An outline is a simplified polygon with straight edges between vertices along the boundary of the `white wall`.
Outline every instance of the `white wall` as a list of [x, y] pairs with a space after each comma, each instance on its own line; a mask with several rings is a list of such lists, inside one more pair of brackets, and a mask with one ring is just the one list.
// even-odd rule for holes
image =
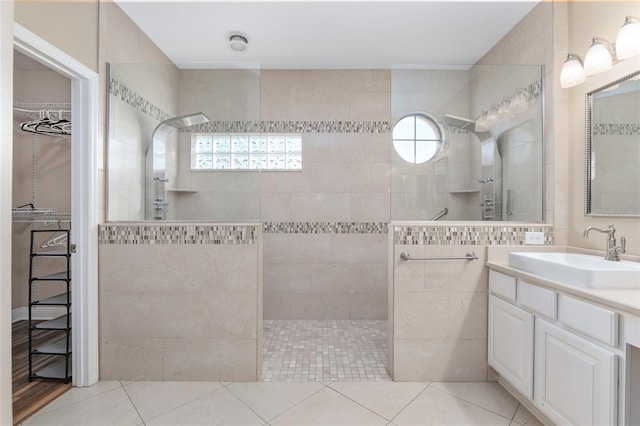
[[0, 297], [0, 425], [12, 425], [12, 359], [11, 316], [11, 243], [8, 237], [11, 233], [12, 222], [11, 213], [12, 202], [11, 197], [12, 153], [12, 136], [13, 128], [12, 124], [13, 80], [13, 1], [0, 1], [0, 8], [0, 236]]

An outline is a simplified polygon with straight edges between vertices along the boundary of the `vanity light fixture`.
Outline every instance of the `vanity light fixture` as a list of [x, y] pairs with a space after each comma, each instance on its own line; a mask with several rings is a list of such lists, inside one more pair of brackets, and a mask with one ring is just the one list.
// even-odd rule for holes
[[579, 85], [586, 80], [585, 72], [582, 62], [578, 56], [568, 52], [567, 58], [562, 68], [560, 76], [560, 82], [561, 88], [568, 88]]
[[619, 60], [626, 59], [640, 54], [640, 19], [632, 16], [626, 16], [625, 21], [623, 25], [618, 32], [615, 44], [616, 48], [616, 53]]
[[248, 41], [247, 37], [244, 36], [239, 34], [232, 34], [229, 38], [229, 47], [233, 50], [237, 52], [242, 52], [246, 50], [248, 46]]
[[594, 37], [591, 46], [587, 52], [584, 62], [584, 70], [586, 76], [590, 76], [610, 70], [613, 66], [614, 61], [617, 59], [613, 45], [605, 39]]
[[615, 45], [602, 38], [594, 37], [591, 45], [585, 56], [584, 65], [580, 60], [579, 56], [569, 53], [560, 73], [560, 82], [561, 88], [568, 88], [576, 86], [580, 84], [586, 80], [585, 76], [592, 76], [612, 69], [613, 65], [622, 60], [630, 58], [634, 56], [640, 55], [640, 18], [629, 16], [625, 16], [625, 22], [618, 32]]

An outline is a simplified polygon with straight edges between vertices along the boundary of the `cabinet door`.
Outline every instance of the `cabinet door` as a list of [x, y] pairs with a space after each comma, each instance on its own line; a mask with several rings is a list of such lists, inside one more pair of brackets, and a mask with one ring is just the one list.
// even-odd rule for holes
[[533, 361], [534, 319], [533, 315], [495, 296], [491, 295], [489, 299], [488, 355], [488, 362], [503, 378], [528, 398], [533, 399]]
[[590, 425], [616, 425], [617, 399], [616, 385], [617, 371], [617, 362], [616, 355], [575, 335], [536, 317], [535, 328], [536, 361], [535, 370], [535, 402], [550, 418], [559, 424]]

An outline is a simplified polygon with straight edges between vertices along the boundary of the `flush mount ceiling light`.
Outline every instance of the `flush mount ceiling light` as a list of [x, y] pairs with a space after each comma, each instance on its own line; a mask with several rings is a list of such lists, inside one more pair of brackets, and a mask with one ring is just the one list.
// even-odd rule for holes
[[583, 83], [586, 79], [585, 73], [582, 62], [578, 56], [571, 53], [569, 53], [561, 71], [560, 78], [560, 82], [561, 88], [569, 88]]
[[595, 37], [592, 39], [592, 44], [585, 57], [584, 66], [585, 75], [590, 76], [604, 72], [609, 70], [613, 67], [613, 63], [615, 58], [615, 51], [611, 43], [604, 39]]
[[245, 36], [238, 34], [232, 34], [229, 38], [229, 47], [233, 50], [237, 52], [242, 52], [246, 50], [248, 46], [248, 40]]
[[616, 47], [616, 53], [619, 60], [626, 59], [636, 55], [640, 54], [640, 19], [631, 16], [627, 16], [623, 25], [618, 32], [615, 45]]

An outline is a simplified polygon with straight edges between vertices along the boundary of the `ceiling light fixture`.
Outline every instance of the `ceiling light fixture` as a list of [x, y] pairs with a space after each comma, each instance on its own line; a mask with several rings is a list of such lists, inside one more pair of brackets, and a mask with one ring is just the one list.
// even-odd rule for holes
[[560, 78], [560, 84], [561, 88], [569, 88], [583, 83], [586, 79], [585, 73], [582, 62], [578, 56], [571, 53], [569, 53], [561, 71]]
[[229, 38], [229, 47], [233, 50], [237, 52], [242, 52], [246, 50], [248, 46], [248, 40], [245, 36], [238, 34], [232, 34]]
[[605, 39], [594, 37], [592, 40], [592, 44], [585, 57], [584, 66], [585, 75], [590, 76], [610, 70], [613, 66], [614, 61], [616, 58], [615, 51], [613, 45]]
[[618, 32], [615, 45], [616, 47], [616, 53], [619, 60], [626, 59], [640, 54], [640, 19], [626, 15], [625, 22]]

